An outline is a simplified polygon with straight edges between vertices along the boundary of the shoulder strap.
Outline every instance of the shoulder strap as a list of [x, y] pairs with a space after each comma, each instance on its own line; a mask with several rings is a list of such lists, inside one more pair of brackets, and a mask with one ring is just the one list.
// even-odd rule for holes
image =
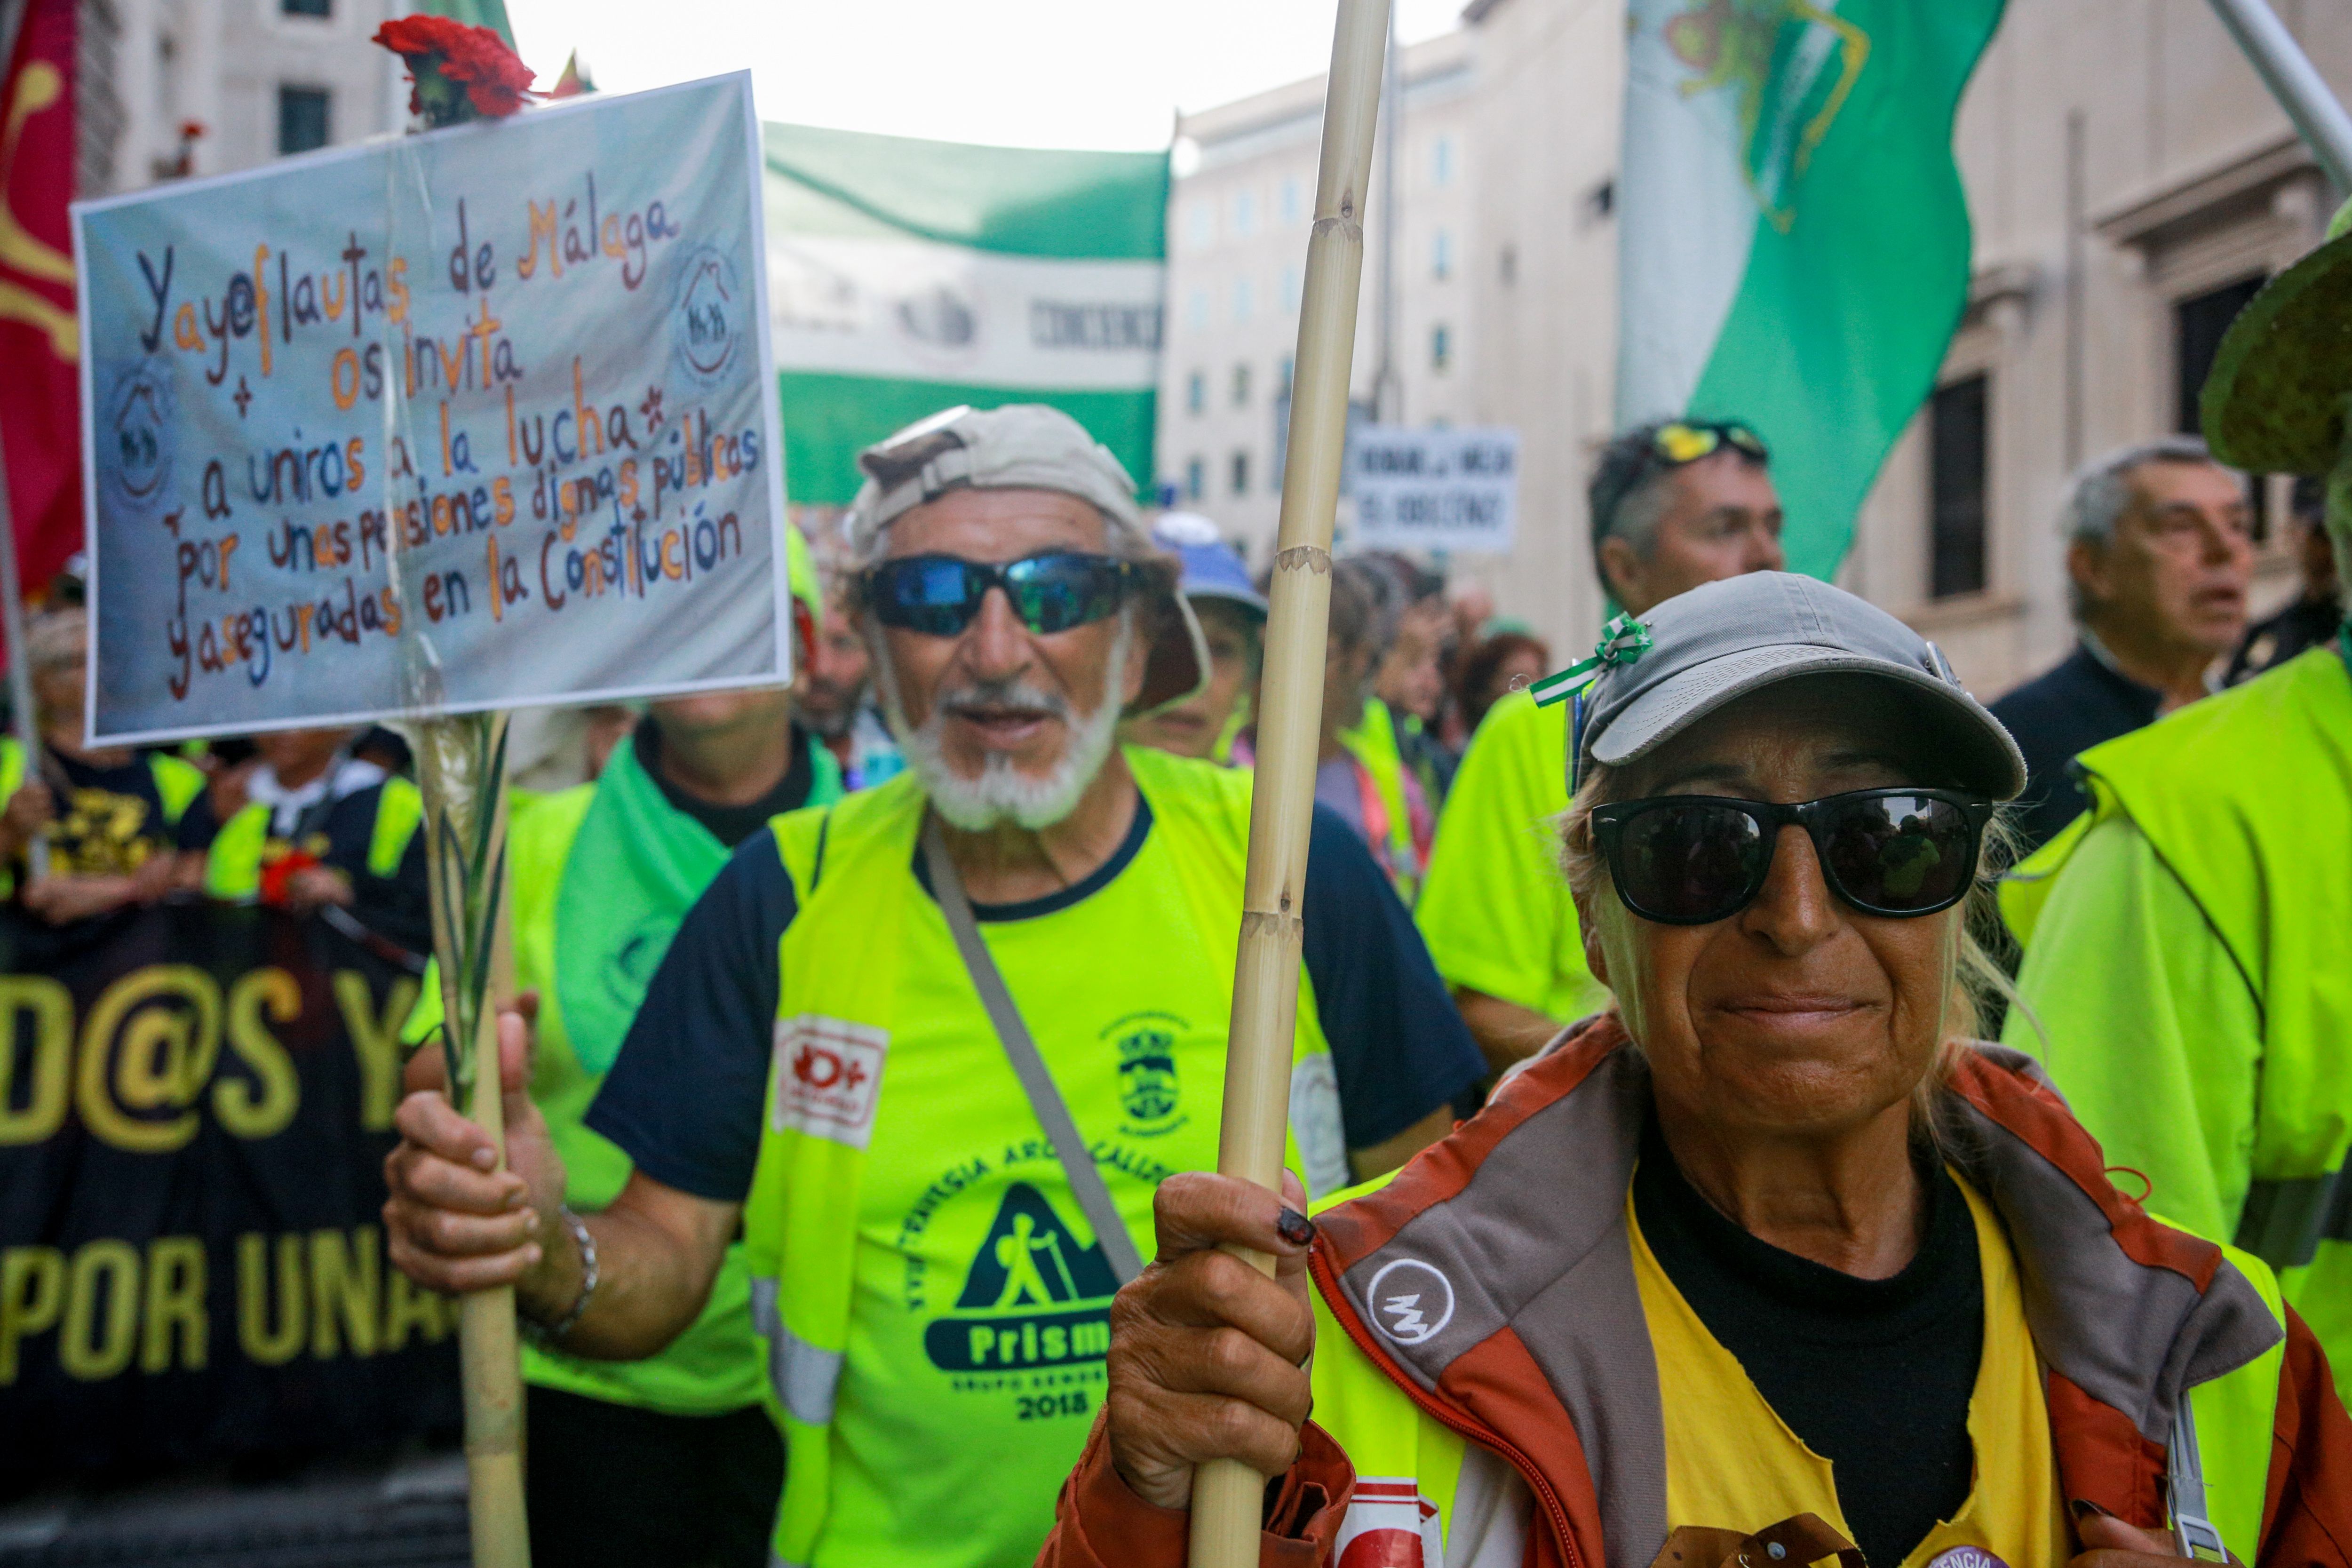
[[934, 820], [927, 816], [922, 831], [922, 847], [932, 887], [960, 953], [1011, 1063], [1118, 1281], [1123, 1285], [1136, 1278], [1142, 1268], [1139, 1255], [1107, 1186], [980, 933], [972, 910]]

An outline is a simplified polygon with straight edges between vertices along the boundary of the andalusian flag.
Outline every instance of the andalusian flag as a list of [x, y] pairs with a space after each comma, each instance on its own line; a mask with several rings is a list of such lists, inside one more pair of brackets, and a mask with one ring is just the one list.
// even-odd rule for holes
[[1071, 414], [1117, 455], [1139, 487], [1151, 486], [1170, 171], [1166, 154], [1011, 150], [772, 124], [766, 126], [766, 227], [774, 355], [780, 376], [789, 493], [795, 504], [845, 505], [860, 483], [854, 454], [907, 424], [954, 404], [1049, 403]]
[[1959, 95], [2001, 15], [2002, 0], [1631, 0], [1621, 211], [1621, 319], [1617, 405], [1621, 426], [1681, 415], [1745, 419], [1767, 439], [1786, 518], [1790, 567], [1826, 578], [1835, 571], [1883, 458], [1931, 390], [1966, 300], [1971, 231], [1950, 139]]

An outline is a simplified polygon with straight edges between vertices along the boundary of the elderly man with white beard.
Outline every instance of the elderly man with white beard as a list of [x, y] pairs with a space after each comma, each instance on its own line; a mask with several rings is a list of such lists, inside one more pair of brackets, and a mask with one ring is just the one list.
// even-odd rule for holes
[[[787, 1462], [775, 1560], [820, 1567], [882, 1562], [944, 1568], [1028, 1563], [1102, 1400], [1109, 1300], [1152, 1247], [1152, 1193], [1165, 1177], [1213, 1167], [1247, 838], [1250, 775], [1114, 742], [1118, 721], [1194, 691], [1207, 663], [1171, 561], [1153, 551], [1120, 464], [1068, 416], [1040, 405], [945, 412], [868, 449], [851, 526], [854, 606], [908, 773], [833, 805], [784, 814], [742, 846], [681, 927], [586, 1121], [632, 1157], [631, 1181], [609, 1209], [583, 1217], [562, 1207], [562, 1171], [520, 1084], [528, 1031], [520, 1016], [500, 1021], [511, 1168], [423, 1081], [402, 1107], [386, 1215], [394, 1260], [420, 1284], [453, 1292], [512, 1282], [525, 1320], [575, 1355], [626, 1360], [654, 1352], [696, 1316], [719, 1258], [740, 1226]], [[1311, 849], [1293, 1076], [1291, 1169], [1317, 1194], [1392, 1168], [1447, 1130], [1484, 1065], [1390, 884], [1342, 821], [1318, 813]]]

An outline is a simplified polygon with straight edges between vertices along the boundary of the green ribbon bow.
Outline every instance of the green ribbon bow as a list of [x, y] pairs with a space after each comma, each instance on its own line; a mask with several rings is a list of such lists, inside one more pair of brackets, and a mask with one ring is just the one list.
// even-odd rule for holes
[[1606, 623], [1591, 657], [1534, 683], [1529, 689], [1538, 706], [1548, 706], [1562, 700], [1592, 680], [1603, 668], [1633, 664], [1654, 645], [1650, 627], [1629, 613], [1622, 613]]

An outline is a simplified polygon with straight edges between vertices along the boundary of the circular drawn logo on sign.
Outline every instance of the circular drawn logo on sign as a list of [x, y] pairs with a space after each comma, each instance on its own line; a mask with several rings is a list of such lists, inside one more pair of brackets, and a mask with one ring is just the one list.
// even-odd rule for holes
[[730, 259], [710, 246], [697, 246], [682, 253], [676, 264], [669, 322], [676, 361], [690, 381], [705, 389], [716, 384], [734, 367], [740, 355], [751, 352], [751, 294], [741, 287]]
[[118, 373], [93, 421], [93, 456], [103, 482], [120, 504], [141, 515], [155, 510], [171, 488], [176, 444], [175, 395], [168, 368], [152, 361], [141, 361]]
[[2009, 1568], [2002, 1559], [1982, 1547], [1972, 1545], [1962, 1545], [1950, 1548], [1933, 1558], [1927, 1568]]
[[1449, 1323], [1456, 1307], [1454, 1289], [1446, 1277], [1433, 1265], [1417, 1259], [1402, 1258], [1391, 1261], [1375, 1273], [1367, 1292], [1376, 1325], [1385, 1337], [1402, 1345], [1417, 1345], [1433, 1337]]

